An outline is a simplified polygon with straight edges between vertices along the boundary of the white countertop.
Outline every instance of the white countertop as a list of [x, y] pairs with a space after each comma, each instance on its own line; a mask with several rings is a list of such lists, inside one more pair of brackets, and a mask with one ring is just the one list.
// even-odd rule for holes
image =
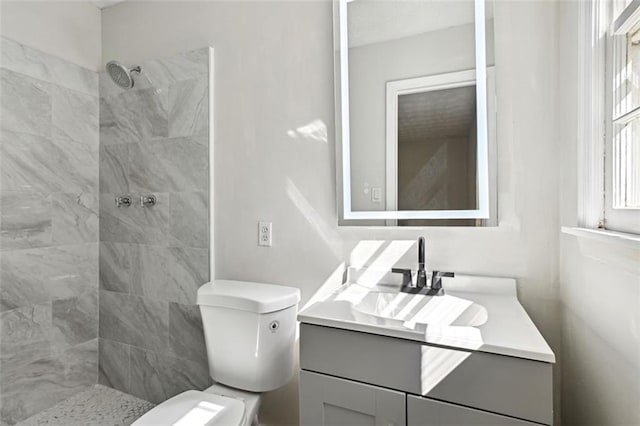
[[[379, 293], [385, 302], [398, 295], [399, 285], [391, 283], [394, 279], [391, 275], [378, 276], [375, 281], [390, 282], [390, 286], [373, 284], [370, 274], [355, 276], [351, 274], [350, 283], [343, 286], [324, 300], [317, 302], [297, 314], [300, 322], [406, 339], [447, 347], [511, 356], [551, 363], [556, 362], [554, 354], [517, 299], [515, 279], [508, 278], [465, 276], [459, 275], [454, 278], [442, 278], [446, 296], [419, 296], [422, 309], [418, 307], [407, 316], [410, 306], [403, 312], [395, 312], [396, 317], [387, 313], [382, 315], [376, 309], [376, 302]], [[462, 324], [456, 318], [468, 317], [469, 324], [481, 324], [472, 326]], [[449, 317], [438, 323], [434, 316]], [[374, 301], [363, 308], [369, 299]], [[404, 299], [418, 301], [410, 296]], [[420, 322], [420, 316], [426, 324]]]

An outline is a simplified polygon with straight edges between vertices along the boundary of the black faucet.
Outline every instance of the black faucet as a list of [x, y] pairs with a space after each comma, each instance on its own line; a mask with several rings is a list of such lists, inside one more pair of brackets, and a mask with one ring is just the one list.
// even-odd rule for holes
[[453, 277], [456, 275], [452, 272], [451, 272], [432, 271], [431, 286], [430, 285], [431, 290], [436, 291], [438, 291], [443, 290], [442, 283], [442, 278], [445, 277]]
[[425, 267], [425, 237], [419, 237], [418, 242], [418, 266], [416, 282], [416, 287], [421, 289], [427, 286], [427, 277]]
[[448, 272], [433, 271], [431, 281], [431, 287], [427, 286], [427, 275], [425, 267], [425, 237], [418, 237], [418, 269], [416, 272], [416, 281], [414, 286], [412, 279], [412, 269], [392, 268], [392, 272], [397, 273], [401, 273], [403, 276], [401, 291], [407, 293], [416, 294], [441, 295], [445, 294], [442, 285], [442, 277], [454, 277], [454, 273]]

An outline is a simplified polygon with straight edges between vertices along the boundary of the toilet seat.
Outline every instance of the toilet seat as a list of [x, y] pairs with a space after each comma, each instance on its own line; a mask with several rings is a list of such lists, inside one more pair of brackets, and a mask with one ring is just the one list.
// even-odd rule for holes
[[215, 425], [222, 426], [241, 425], [245, 417], [245, 404], [241, 400], [207, 392], [193, 390], [189, 390], [175, 396], [163, 402], [148, 412], [133, 423], [134, 426], [155, 426], [162, 425], [185, 426], [210, 426]]

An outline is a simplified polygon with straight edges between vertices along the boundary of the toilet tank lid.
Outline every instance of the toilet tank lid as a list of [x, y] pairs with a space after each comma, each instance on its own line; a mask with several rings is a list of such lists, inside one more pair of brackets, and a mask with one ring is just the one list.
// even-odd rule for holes
[[278, 285], [241, 281], [227, 280], [215, 280], [200, 286], [197, 295], [197, 304], [203, 306], [222, 307], [260, 313], [268, 313], [288, 308], [297, 304], [300, 300], [300, 290], [297, 288]]

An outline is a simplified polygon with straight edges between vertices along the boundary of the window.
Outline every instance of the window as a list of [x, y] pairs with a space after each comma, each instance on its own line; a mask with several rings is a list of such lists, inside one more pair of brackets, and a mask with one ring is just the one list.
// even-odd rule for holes
[[632, 1], [612, 1], [610, 5], [609, 35], [607, 62], [611, 70], [607, 75], [605, 90], [609, 103], [605, 144], [605, 206], [604, 213], [605, 227], [616, 230], [640, 233], [640, 0]]
[[580, 73], [581, 94], [580, 105], [584, 105], [584, 113], [579, 121], [581, 128], [581, 156], [579, 182], [582, 186], [579, 210], [579, 225], [588, 228], [601, 228], [629, 233], [640, 234], [640, 0], [595, 0], [580, 2], [582, 30], [580, 37], [581, 68]]

